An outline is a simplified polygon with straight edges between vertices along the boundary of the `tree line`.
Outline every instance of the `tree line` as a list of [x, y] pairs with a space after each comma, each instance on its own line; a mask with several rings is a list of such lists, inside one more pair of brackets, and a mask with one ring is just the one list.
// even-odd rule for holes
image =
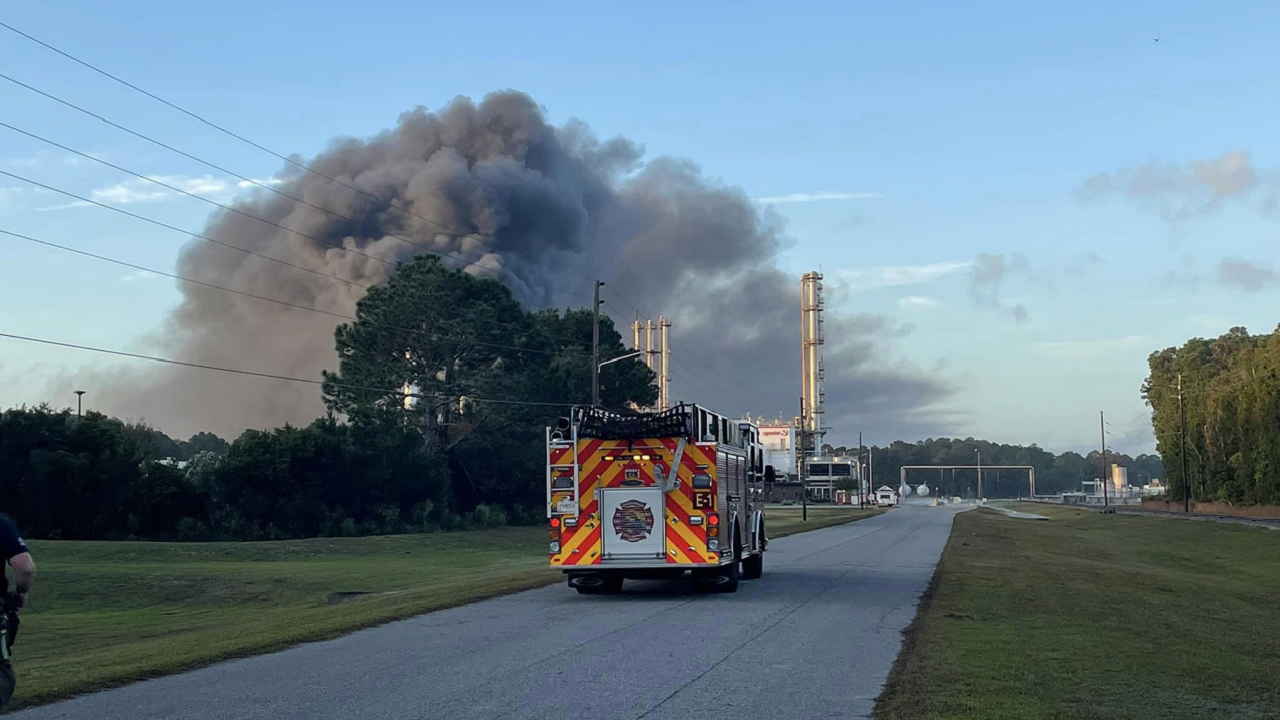
[[[1053, 494], [1081, 490], [1081, 482], [1109, 476], [1099, 449], [1083, 455], [1073, 451], [1055, 454], [1034, 444], [1026, 446], [996, 443], [975, 439], [931, 438], [913, 443], [896, 441], [885, 447], [867, 446], [862, 449], [864, 464], [869, 450], [873, 488], [885, 485], [895, 489], [899, 486], [901, 467], [915, 465], [976, 465], [981, 452], [983, 496], [992, 498], [1028, 496], [1030, 490], [1027, 472], [1019, 470], [994, 470], [986, 467], [996, 465], [1025, 465], [1035, 468], [1036, 494]], [[936, 495], [977, 497], [977, 469], [945, 470], [908, 470], [906, 480], [909, 485], [927, 484]], [[1114, 464], [1126, 468], [1131, 485], [1143, 485], [1164, 477], [1161, 458], [1154, 454], [1141, 454], [1136, 457], [1107, 450], [1106, 467]], [[839, 456], [853, 457], [859, 454], [859, 447], [826, 445], [823, 451]]]
[[1158, 449], [1170, 480], [1170, 498], [1217, 501], [1238, 504], [1280, 504], [1280, 327], [1270, 334], [1252, 335], [1244, 328], [1238, 327], [1215, 339], [1194, 338], [1181, 345], [1154, 352], [1149, 358], [1149, 375], [1141, 390], [1152, 410], [1152, 421]]
[[[90, 411], [82, 416], [45, 406], [0, 412], [0, 510], [14, 518], [28, 537], [82, 539], [247, 540], [448, 530], [543, 521], [545, 465], [544, 427], [590, 398], [592, 312], [580, 309], [526, 311], [503, 284], [446, 268], [435, 256], [421, 256], [401, 265], [388, 281], [371, 289], [357, 305], [356, 321], [337, 327], [338, 369], [324, 375], [323, 396], [329, 413], [306, 426], [248, 430], [230, 442], [206, 432], [179, 441], [144, 423], [131, 423]], [[653, 374], [642, 362], [624, 361], [605, 366], [601, 374], [601, 404], [618, 411], [657, 400]], [[601, 317], [601, 359], [629, 353], [608, 317]]]

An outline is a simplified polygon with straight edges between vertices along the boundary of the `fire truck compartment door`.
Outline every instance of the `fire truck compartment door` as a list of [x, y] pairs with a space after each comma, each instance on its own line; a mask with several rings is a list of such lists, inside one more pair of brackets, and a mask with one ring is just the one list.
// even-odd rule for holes
[[663, 558], [665, 554], [665, 527], [664, 494], [661, 487], [622, 487], [599, 490], [603, 546], [603, 560], [630, 558]]

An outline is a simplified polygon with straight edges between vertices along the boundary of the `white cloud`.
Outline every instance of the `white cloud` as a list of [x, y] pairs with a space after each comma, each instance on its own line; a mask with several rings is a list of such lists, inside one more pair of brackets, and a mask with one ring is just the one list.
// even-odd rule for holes
[[125, 204], [139, 202], [145, 202], [163, 199], [169, 196], [171, 192], [152, 184], [147, 184], [145, 188], [137, 186], [140, 181], [133, 181], [91, 191], [91, 196], [95, 201]]
[[126, 282], [146, 281], [158, 278], [159, 276], [148, 271], [140, 270], [121, 277], [121, 281]]
[[18, 199], [22, 193], [22, 188], [0, 186], [0, 212], [3, 212], [17, 205]]
[[277, 186], [285, 182], [279, 178], [271, 177], [263, 179], [253, 178], [249, 180], [242, 180], [237, 183], [237, 187], [244, 189], [261, 186]]
[[801, 203], [838, 200], [856, 200], [879, 199], [884, 197], [883, 193], [869, 192], [815, 192], [813, 193], [795, 193], [779, 196], [756, 198], [756, 203], [764, 204]]
[[[140, 178], [91, 191], [92, 199], [101, 202], [124, 204], [159, 201], [183, 196], [158, 184]], [[225, 195], [231, 187], [225, 180], [209, 175], [197, 177], [157, 175], [152, 176], [154, 180], [180, 189], [186, 192], [202, 196], [217, 195]]]
[[78, 200], [67, 203], [37, 208], [32, 209], [36, 212], [44, 212], [83, 207], [93, 207], [93, 203]]
[[1033, 347], [1042, 355], [1055, 360], [1085, 360], [1102, 358], [1110, 355], [1131, 353], [1135, 351], [1144, 351], [1153, 341], [1142, 336], [1131, 335], [1126, 337], [1081, 341], [1040, 342]]
[[938, 301], [931, 297], [925, 296], [906, 296], [898, 300], [899, 307], [906, 309], [911, 309], [930, 308], [938, 305]]
[[974, 264], [970, 262], [943, 262], [923, 265], [905, 266], [884, 266], [868, 268], [837, 270], [838, 277], [848, 285], [851, 291], [864, 291], [886, 287], [921, 284], [931, 282], [945, 276], [967, 270]]

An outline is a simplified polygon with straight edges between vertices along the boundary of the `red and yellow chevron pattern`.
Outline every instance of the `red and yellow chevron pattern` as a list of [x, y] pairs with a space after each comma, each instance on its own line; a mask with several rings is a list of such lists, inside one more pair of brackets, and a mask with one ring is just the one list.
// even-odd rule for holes
[[[597, 489], [621, 486], [630, 469], [646, 486], [655, 484], [653, 468], [656, 463], [670, 464], [679, 443], [677, 438], [656, 438], [639, 441], [579, 440], [577, 450], [579, 469], [579, 526], [561, 529], [561, 552], [551, 556], [551, 566], [556, 567], [588, 566], [601, 564], [602, 539], [597, 496]], [[692, 476], [705, 473], [716, 479], [716, 448], [714, 443], [701, 444], [687, 443], [677, 475], [681, 481], [678, 488], [665, 494], [666, 558], [669, 565], [718, 563], [718, 554], [706, 552], [706, 527], [689, 524], [690, 515], [703, 513], [693, 509]], [[553, 465], [571, 462], [570, 449], [552, 447], [550, 460]], [[650, 456], [650, 460], [622, 459], [637, 454]], [[558, 497], [553, 494], [553, 504], [568, 493]], [[614, 456], [615, 460], [605, 460], [606, 456]]]

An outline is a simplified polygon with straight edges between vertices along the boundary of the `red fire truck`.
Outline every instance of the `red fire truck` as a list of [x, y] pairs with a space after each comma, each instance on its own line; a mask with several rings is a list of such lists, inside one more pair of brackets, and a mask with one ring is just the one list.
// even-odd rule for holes
[[763, 504], [763, 450], [756, 425], [733, 420], [698, 406], [682, 404], [665, 411], [624, 415], [593, 408], [578, 408], [547, 431], [547, 512], [550, 535], [549, 551], [551, 567], [564, 569], [570, 586], [584, 594], [619, 592], [625, 579], [666, 578], [691, 572], [700, 589], [734, 593], [741, 578], [760, 578], [767, 541]]

